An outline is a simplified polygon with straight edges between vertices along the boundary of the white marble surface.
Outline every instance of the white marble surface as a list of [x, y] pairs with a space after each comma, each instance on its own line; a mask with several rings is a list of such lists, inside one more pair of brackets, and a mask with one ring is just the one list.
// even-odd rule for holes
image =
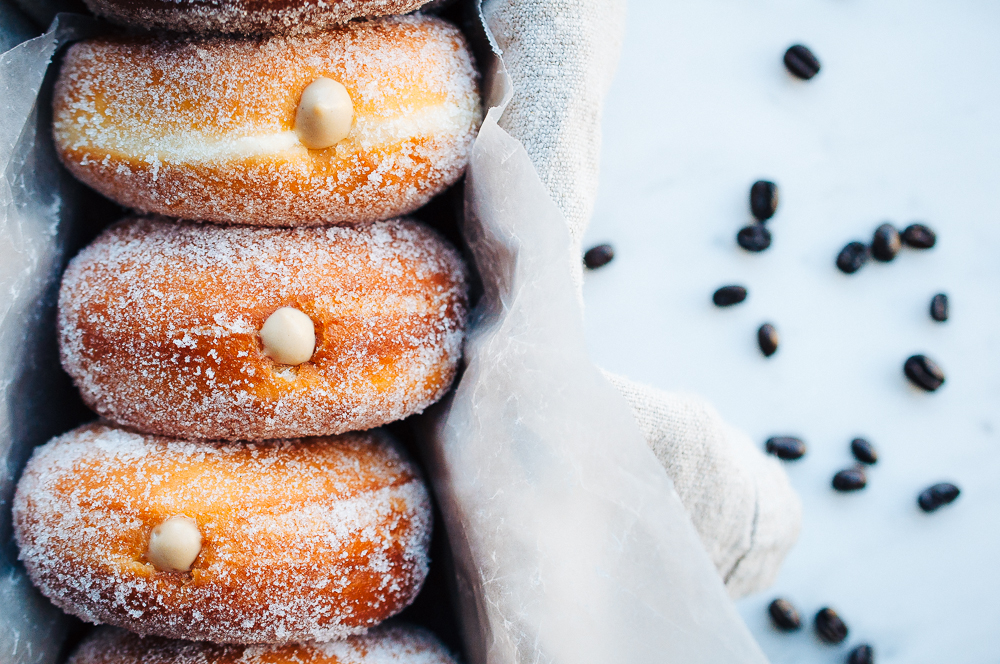
[[[587, 338], [598, 365], [660, 387], [704, 394], [731, 421], [760, 441], [780, 432], [801, 435], [810, 447], [806, 458], [786, 466], [804, 504], [804, 530], [773, 589], [741, 601], [739, 608], [772, 662], [841, 662], [856, 643], [871, 642], [881, 663], [988, 662], [1000, 657], [1000, 515], [1000, 180], [1000, 3], [982, 1], [762, 0], [630, 0], [625, 49], [605, 113], [601, 189], [587, 244], [611, 241], [618, 251], [614, 263], [586, 276]], [[938, 232], [938, 247], [929, 251], [904, 250], [894, 263], [869, 265], [851, 277], [835, 270], [834, 257], [847, 240], [866, 240], [883, 219], [901, 225], [923, 219]], [[750, 183], [761, 177], [778, 181], [782, 196], [771, 250], [755, 256], [736, 247], [735, 232], [750, 219], [747, 200]], [[833, 473], [852, 464], [848, 444], [854, 435], [868, 436], [882, 455], [864, 491], [840, 495], [829, 487]], [[948, 377], [944, 388], [931, 395], [908, 386], [900, 371], [905, 357], [923, 351], [940, 362]], [[838, 648], [824, 645], [813, 636], [810, 617], [826, 604], [838, 610], [851, 628], [849, 640]], [[796, 41], [810, 45], [824, 66], [817, 78], [805, 83], [786, 75], [780, 57]], [[811, 625], [795, 635], [778, 634], [769, 624], [765, 607], [775, 595], [793, 600]], [[956, 503], [927, 516], [914, 505], [919, 490], [942, 479], [956, 482], [964, 491]], [[745, 304], [723, 310], [710, 305], [711, 292], [725, 283], [744, 283], [751, 293]], [[756, 348], [756, 329], [765, 320], [776, 324], [783, 342], [777, 354], [766, 360]], [[941, 290], [951, 297], [952, 319], [941, 325], [928, 318], [929, 298]]]

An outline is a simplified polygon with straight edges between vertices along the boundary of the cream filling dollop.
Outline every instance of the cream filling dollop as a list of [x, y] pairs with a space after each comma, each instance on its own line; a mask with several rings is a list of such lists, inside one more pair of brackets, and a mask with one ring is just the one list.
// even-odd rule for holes
[[299, 310], [291, 307], [282, 307], [270, 315], [260, 330], [259, 334], [263, 347], [264, 354], [271, 358], [277, 363], [292, 366], [302, 364], [311, 358], [315, 350], [316, 338], [314, 324], [308, 316]]
[[349, 135], [354, 117], [354, 109], [352, 100], [347, 90], [340, 82], [321, 76], [307, 86], [302, 93], [296, 113], [294, 129], [301, 143], [310, 149], [322, 149], [334, 146]]

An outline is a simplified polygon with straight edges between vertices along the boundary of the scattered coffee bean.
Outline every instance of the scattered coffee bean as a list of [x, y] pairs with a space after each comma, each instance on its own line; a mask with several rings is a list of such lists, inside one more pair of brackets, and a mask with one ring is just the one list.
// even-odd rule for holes
[[854, 457], [860, 462], [867, 464], [875, 464], [878, 459], [877, 452], [870, 442], [862, 438], [854, 438], [851, 443], [851, 450]]
[[761, 351], [765, 357], [769, 357], [777, 351], [779, 343], [779, 336], [775, 327], [769, 323], [765, 323], [758, 329], [758, 343]]
[[801, 619], [799, 613], [795, 608], [788, 600], [781, 598], [776, 598], [769, 606], [768, 610], [770, 614], [773, 624], [779, 629], [783, 631], [794, 631], [801, 628]]
[[802, 440], [794, 437], [786, 436], [778, 436], [767, 439], [765, 446], [767, 453], [772, 454], [783, 460], [796, 460], [802, 457], [806, 452], [806, 445]]
[[772, 238], [769, 230], [759, 223], [755, 223], [742, 228], [737, 235], [737, 242], [739, 246], [748, 251], [755, 252], [760, 252], [766, 250], [770, 246]]
[[784, 63], [789, 72], [799, 78], [806, 80], [810, 79], [816, 75], [820, 70], [821, 66], [815, 55], [805, 46], [800, 44], [797, 44], [790, 47], [784, 54]]
[[877, 260], [884, 262], [889, 262], [895, 258], [902, 246], [900, 236], [896, 228], [889, 223], [884, 223], [875, 230], [871, 247], [872, 256]]
[[854, 241], [847, 244], [839, 253], [836, 260], [836, 264], [839, 269], [846, 274], [851, 274], [859, 270], [867, 261], [869, 257], [869, 251], [867, 246], [860, 242]]
[[920, 508], [924, 511], [929, 513], [936, 510], [941, 507], [954, 501], [960, 495], [960, 489], [952, 483], [939, 483], [928, 488], [919, 494], [917, 502]]
[[816, 614], [814, 622], [818, 636], [824, 641], [831, 644], [837, 644], [843, 642], [846, 638], [848, 634], [848, 627], [834, 610], [828, 607], [822, 609]]
[[584, 264], [589, 269], [597, 269], [607, 264], [613, 260], [614, 256], [614, 248], [609, 244], [602, 244], [593, 247], [586, 251], [584, 255]]
[[936, 391], [945, 381], [944, 373], [936, 363], [925, 355], [919, 354], [909, 357], [904, 364], [904, 372], [907, 378], [915, 385], [927, 391]]
[[867, 482], [865, 472], [860, 468], [852, 468], [840, 471], [834, 475], [832, 482], [833, 488], [841, 492], [847, 492], [856, 491], [864, 488]]
[[949, 312], [949, 303], [947, 295], [943, 293], [939, 293], [932, 298], [930, 306], [930, 315], [932, 319], [938, 322], [944, 322], [948, 320]]
[[847, 664], [874, 664], [874, 654], [872, 646], [868, 644], [862, 644], [853, 649], [849, 654], [847, 660]]
[[717, 306], [722, 307], [726, 307], [741, 303], [747, 298], [747, 288], [737, 285], [730, 285], [721, 287], [715, 291], [712, 297], [713, 303]]
[[777, 185], [770, 181], [760, 180], [753, 184], [750, 191], [750, 205], [753, 216], [759, 221], [763, 222], [769, 219], [775, 214], [779, 201], [779, 195]]
[[904, 229], [902, 236], [902, 242], [913, 248], [920, 249], [928, 249], [933, 247], [936, 242], [936, 235], [932, 229], [923, 224], [915, 223]]

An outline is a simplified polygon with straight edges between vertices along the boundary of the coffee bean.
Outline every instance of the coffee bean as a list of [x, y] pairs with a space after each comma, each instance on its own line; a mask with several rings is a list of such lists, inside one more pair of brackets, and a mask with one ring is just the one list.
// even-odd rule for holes
[[820, 70], [821, 66], [815, 55], [805, 46], [800, 44], [797, 44], [790, 47], [784, 54], [784, 63], [789, 72], [799, 78], [806, 80], [810, 79], [816, 75]]
[[840, 471], [833, 477], [832, 484], [833, 488], [841, 492], [845, 492], [856, 491], [864, 488], [867, 482], [865, 472], [860, 468], [853, 468]]
[[851, 450], [854, 457], [860, 462], [867, 464], [875, 464], [878, 459], [877, 452], [870, 442], [862, 438], [854, 438], [851, 443]]
[[589, 269], [597, 269], [607, 264], [613, 260], [614, 256], [614, 248], [609, 244], [602, 244], [593, 247], [586, 251], [584, 255], [584, 264]]
[[794, 437], [786, 436], [778, 436], [767, 439], [765, 446], [767, 452], [774, 455], [783, 460], [796, 460], [802, 457], [806, 452], [806, 445], [802, 440]]
[[769, 357], [777, 351], [779, 343], [779, 337], [776, 329], [771, 323], [765, 323], [759, 328], [757, 336], [759, 348], [765, 357]]
[[801, 628], [801, 619], [799, 613], [795, 608], [788, 600], [781, 598], [775, 598], [768, 608], [773, 624], [779, 629], [783, 631], [794, 631]]
[[892, 261], [895, 258], [902, 246], [900, 236], [895, 227], [888, 223], [884, 223], [878, 227], [874, 233], [871, 249], [872, 256], [877, 260], [884, 262]]
[[868, 644], [862, 644], [853, 649], [849, 654], [847, 660], [847, 664], [874, 664], [874, 654], [872, 646]]
[[949, 312], [949, 303], [947, 295], [943, 293], [939, 293], [932, 298], [930, 306], [930, 315], [932, 319], [938, 322], [944, 322], [948, 320]]
[[854, 241], [847, 244], [839, 253], [836, 260], [836, 264], [839, 269], [846, 274], [851, 274], [859, 270], [867, 261], [869, 257], [869, 251], [867, 246], [860, 242]]
[[924, 511], [929, 513], [936, 510], [942, 506], [953, 502], [960, 494], [960, 489], [952, 483], [939, 483], [928, 488], [919, 494], [917, 502], [920, 508]]
[[833, 609], [827, 607], [822, 609], [816, 614], [814, 622], [815, 628], [819, 637], [824, 641], [831, 644], [837, 644], [842, 642], [846, 639], [849, 630], [846, 625], [839, 616]]
[[920, 249], [928, 249], [933, 247], [936, 242], [936, 235], [932, 229], [923, 224], [915, 223], [904, 229], [902, 236], [902, 242], [913, 248]]
[[946, 381], [943, 371], [934, 361], [922, 354], [910, 356], [904, 363], [904, 372], [907, 378], [915, 385], [927, 391], [935, 391]]
[[737, 285], [729, 285], [721, 287], [715, 291], [712, 297], [713, 303], [719, 307], [726, 307], [741, 303], [747, 298], [747, 288]]
[[779, 195], [777, 185], [773, 182], [762, 180], [753, 183], [750, 192], [750, 205], [753, 216], [759, 221], [763, 222], [769, 219], [775, 214], [779, 201]]
[[739, 246], [748, 251], [755, 252], [760, 252], [766, 250], [770, 246], [772, 238], [769, 230], [759, 223], [755, 223], [742, 228], [737, 235], [737, 242]]

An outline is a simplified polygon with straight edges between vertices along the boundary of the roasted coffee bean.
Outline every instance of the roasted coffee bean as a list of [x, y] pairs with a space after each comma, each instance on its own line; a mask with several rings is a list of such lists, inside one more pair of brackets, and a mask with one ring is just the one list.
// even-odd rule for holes
[[794, 437], [786, 436], [778, 436], [767, 439], [765, 447], [767, 452], [774, 455], [783, 460], [796, 460], [802, 457], [806, 452], [806, 445], [802, 440]]
[[930, 315], [932, 319], [938, 322], [944, 322], [948, 320], [949, 312], [949, 303], [947, 295], [943, 293], [938, 293], [932, 299], [930, 305]]
[[851, 450], [854, 457], [860, 462], [867, 464], [875, 464], [878, 459], [877, 452], [870, 442], [862, 438], [854, 438], [851, 443]]
[[866, 486], [867, 480], [864, 471], [860, 468], [853, 468], [840, 471], [834, 475], [832, 482], [833, 488], [841, 492], [845, 492], [856, 491], [862, 489]]
[[924, 511], [929, 513], [936, 510], [942, 506], [953, 502], [960, 494], [960, 489], [952, 483], [939, 483], [928, 488], [919, 494], [917, 502], [920, 508]]
[[713, 303], [717, 306], [722, 307], [726, 307], [741, 303], [747, 298], [747, 288], [737, 285], [730, 285], [721, 287], [715, 291], [712, 297]]
[[801, 628], [801, 619], [799, 613], [795, 608], [788, 600], [781, 598], [775, 598], [768, 608], [773, 624], [779, 629], [783, 631], [794, 631]]
[[815, 55], [805, 46], [800, 44], [797, 44], [790, 47], [784, 54], [784, 63], [789, 72], [799, 78], [806, 80], [810, 79], [816, 75], [820, 70], [821, 66]]
[[922, 354], [910, 356], [904, 363], [904, 372], [907, 378], [915, 385], [927, 391], [936, 391], [945, 381], [945, 376], [942, 370], [933, 360]]
[[769, 219], [775, 214], [779, 201], [779, 195], [777, 185], [773, 182], [762, 180], [754, 183], [751, 188], [750, 193], [750, 205], [753, 216], [759, 221], [763, 222]]
[[837, 644], [842, 642], [846, 639], [849, 630], [845, 623], [833, 609], [827, 607], [822, 609], [816, 614], [814, 622], [818, 636], [824, 641], [831, 644]]
[[779, 343], [779, 336], [775, 327], [769, 323], [764, 323], [758, 330], [758, 344], [761, 351], [768, 358], [777, 351]]
[[849, 654], [847, 660], [847, 664], [874, 664], [874, 654], [872, 646], [868, 644], [862, 644], [853, 649]]
[[759, 223], [755, 223], [742, 228], [737, 235], [737, 242], [739, 246], [748, 251], [755, 252], [760, 252], [766, 250], [770, 246], [772, 238], [769, 230]]
[[936, 235], [932, 229], [923, 224], [915, 223], [904, 229], [902, 236], [902, 242], [913, 248], [920, 249], [928, 249], [933, 247], [936, 242]]
[[614, 248], [609, 244], [602, 244], [593, 247], [586, 251], [584, 255], [584, 264], [589, 269], [597, 269], [607, 264], [613, 260], [614, 256]]
[[847, 244], [839, 253], [836, 260], [836, 264], [839, 269], [846, 274], [851, 274], [859, 270], [867, 261], [869, 257], [869, 251], [867, 246], [860, 242], [854, 241]]
[[884, 262], [892, 261], [895, 258], [902, 246], [900, 236], [895, 227], [888, 223], [884, 223], [875, 230], [871, 247], [872, 256], [877, 260]]

